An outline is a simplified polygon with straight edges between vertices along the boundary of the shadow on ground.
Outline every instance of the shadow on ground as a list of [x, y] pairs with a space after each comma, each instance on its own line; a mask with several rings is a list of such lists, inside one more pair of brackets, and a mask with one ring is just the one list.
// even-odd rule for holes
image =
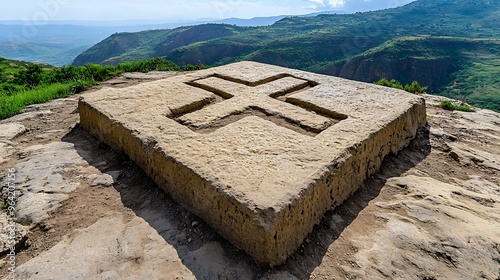
[[[388, 179], [392, 177], [398, 177], [425, 159], [431, 151], [428, 128], [421, 128], [416, 139], [396, 156], [391, 155], [384, 160], [381, 170], [366, 181], [354, 195], [334, 210], [327, 212], [321, 223], [315, 226], [313, 232], [307, 237], [306, 241], [288, 260], [284, 265], [271, 269], [259, 266], [246, 254], [232, 245], [199, 218], [175, 202], [164, 192], [138, 167], [125, 155], [117, 153], [77, 126], [62, 140], [74, 144], [77, 151], [91, 165], [97, 168], [102, 172], [121, 171], [118, 181], [113, 187], [120, 193], [122, 204], [150, 224], [163, 237], [165, 241], [174, 247], [185, 266], [199, 279], [215, 278], [224, 279], [236, 277], [241, 278], [257, 279], [276, 272], [287, 272], [300, 279], [308, 279], [315, 268], [320, 265], [329, 247], [356, 218], [361, 211], [378, 195]], [[220, 244], [221, 250], [213, 250], [213, 246], [206, 246], [215, 243]]]

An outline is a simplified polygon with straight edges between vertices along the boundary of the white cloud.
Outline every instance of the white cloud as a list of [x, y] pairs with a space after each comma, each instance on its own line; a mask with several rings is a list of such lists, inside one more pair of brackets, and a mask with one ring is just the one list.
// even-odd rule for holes
[[326, 1], [324, 2], [328, 2], [329, 7], [335, 8], [339, 8], [344, 6], [345, 4], [345, 0], [328, 0], [330, 1]]
[[346, 0], [308, 0], [312, 5], [308, 7], [315, 9], [332, 8], [340, 8], [344, 7]]

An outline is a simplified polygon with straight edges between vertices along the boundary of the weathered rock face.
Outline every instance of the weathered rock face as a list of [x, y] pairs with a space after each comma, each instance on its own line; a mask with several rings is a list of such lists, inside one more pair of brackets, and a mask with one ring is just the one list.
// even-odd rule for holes
[[[152, 228], [138, 218], [127, 221], [126, 217], [118, 216], [111, 218], [105, 218], [85, 229], [76, 232], [39, 257], [47, 260], [47, 262], [38, 262], [37, 258], [28, 262], [7, 279], [118, 279], [194, 279], [192, 273], [183, 266], [172, 246], [158, 246], [165, 242]], [[33, 271], [38, 271], [34, 276]]]
[[15, 137], [25, 132], [27, 127], [19, 123], [9, 123], [0, 125], [0, 164], [6, 161], [5, 158], [12, 154], [13, 151], [12, 146], [15, 145], [12, 141]]
[[[373, 242], [379, 244], [370, 248], [363, 248], [356, 253], [358, 268], [349, 269], [353, 274], [357, 274], [363, 278], [369, 278], [374, 267], [371, 261], [375, 259], [379, 261], [378, 269], [380, 274], [388, 277], [396, 275], [402, 279], [411, 279], [418, 274], [423, 278], [442, 277], [448, 279], [473, 279], [480, 275], [485, 279], [495, 279], [496, 275], [491, 269], [498, 265], [498, 253], [493, 250], [489, 250], [489, 246], [497, 246], [498, 238], [491, 237], [490, 233], [499, 232], [493, 220], [498, 219], [500, 213], [494, 208], [495, 200], [491, 198], [496, 196], [491, 182], [478, 180], [473, 177], [465, 181], [458, 181], [448, 184], [432, 178], [409, 175], [410, 176], [391, 178], [387, 183], [389, 188], [405, 190], [405, 194], [399, 194], [390, 200], [377, 202], [376, 206], [382, 209], [402, 209], [406, 215], [400, 215], [396, 213], [379, 213], [376, 218], [387, 221], [385, 228], [378, 230], [370, 237], [359, 236], [353, 239], [353, 243], [362, 247], [367, 243]], [[450, 268], [460, 263], [462, 269], [450, 269], [445, 276], [435, 273], [434, 268], [436, 263], [435, 258], [441, 258], [443, 262], [447, 262]], [[466, 189], [478, 184], [483, 186], [484, 193], [477, 193]], [[404, 268], [393, 267], [390, 262], [404, 263]], [[481, 259], [483, 266], [477, 266], [474, 259]], [[441, 235], [442, 231], [448, 233], [446, 237]], [[461, 196], [466, 199], [461, 201], [457, 196]], [[463, 210], [453, 209], [460, 206]], [[458, 220], [461, 226], [457, 227]], [[389, 252], [392, 256], [388, 257]]]
[[44, 145], [36, 145], [19, 152], [24, 157], [30, 156], [29, 160], [15, 165], [16, 174], [17, 178], [16, 187], [19, 194], [16, 217], [19, 222], [27, 224], [32, 223], [36, 224], [49, 217], [49, 212], [58, 208], [60, 203], [68, 198], [68, 194], [76, 189], [80, 185], [79, 178], [64, 177], [62, 173], [79, 172], [85, 163], [75, 150], [73, 145], [69, 143], [57, 142]]
[[368, 56], [369, 57], [358, 57], [346, 62], [340, 62], [321, 70], [321, 73], [364, 82], [375, 82], [383, 78], [388, 78], [399, 77], [400, 81], [404, 84], [410, 83], [415, 80], [433, 90], [437, 90], [451, 82], [451, 73], [457, 71], [458, 67], [452, 59], [448, 58], [441, 58], [432, 60], [428, 59], [408, 58], [397, 60], [389, 60], [376, 58]]
[[243, 249], [258, 262], [268, 265], [281, 264], [294, 252], [328, 209], [341, 203], [353, 193], [367, 177], [377, 171], [386, 155], [397, 152], [407, 145], [426, 122], [425, 103], [421, 97], [395, 90], [299, 71], [250, 62], [244, 62], [198, 72], [119, 90], [107, 89], [85, 95], [79, 105], [82, 126], [115, 149], [124, 151], [176, 200], [186, 205], [237, 246]]
[[[3, 207], [5, 203], [5, 212], [2, 206], [2, 212], [0, 212], [0, 254], [6, 254], [10, 253], [11, 247], [19, 247], [26, 240], [27, 230], [28, 228], [16, 222], [10, 214], [10, 211], [7, 210], [9, 206], [13, 207], [16, 205], [10, 205], [10, 201], [6, 200], [1, 202]], [[18, 143], [13, 142], [14, 138], [26, 132], [26, 128], [23, 124], [17, 123], [8, 123], [6, 124], [0, 124], [0, 164], [7, 162], [7, 158], [15, 152], [14, 146]], [[4, 180], [0, 180], [1, 186], [1, 194], [3, 198], [14, 197], [16, 195], [16, 189], [13, 183], [16, 177], [8, 177]], [[17, 175], [13, 172], [8, 172], [12, 175]]]
[[208, 24], [204, 25], [200, 25], [191, 27], [177, 35], [174, 39], [168, 41], [168, 43], [163, 43], [156, 47], [155, 52], [155, 57], [163, 57], [169, 54], [169, 52], [175, 49], [180, 47], [189, 45], [196, 42], [201, 42], [218, 38], [229, 36], [234, 34], [234, 31], [229, 28], [225, 25], [213, 24]]

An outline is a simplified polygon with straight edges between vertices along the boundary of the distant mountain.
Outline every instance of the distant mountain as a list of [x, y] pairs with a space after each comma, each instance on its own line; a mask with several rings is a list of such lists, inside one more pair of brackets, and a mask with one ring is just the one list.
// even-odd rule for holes
[[[220, 23], [225, 24], [236, 25], [242, 27], [251, 27], [266, 26], [271, 25], [289, 16], [282, 15], [281, 16], [263, 17], [256, 17], [249, 19], [232, 18], [212, 21], [210, 20], [198, 24], [211, 23]], [[303, 15], [298, 15], [298, 17], [312, 17], [324, 14], [346, 14], [346, 12], [340, 11], [323, 11], [319, 12]]]
[[273, 17], [257, 17], [249, 19], [231, 18], [222, 20], [208, 21], [208, 23], [219, 23], [232, 25], [243, 26], [262, 26], [271, 25], [280, 20], [286, 17], [287, 16], [275, 16]]
[[0, 24], [0, 56], [12, 59], [36, 62], [44, 62], [58, 66], [71, 63], [75, 56], [111, 34], [117, 28], [109, 27], [95, 27], [68, 25], [44, 25], [40, 26], [30, 25], [20, 25]]
[[[148, 58], [155, 56], [161, 56], [186, 45], [190, 45], [215, 39], [227, 37], [247, 31], [249, 27], [240, 27], [231, 25], [217, 24], [206, 24], [194, 26], [182, 27], [172, 30], [154, 30], [135, 33], [118, 33], [113, 35], [86, 51], [75, 59], [73, 65], [82, 65], [86, 63], [115, 64], [125, 61]], [[92, 61], [88, 61], [88, 57], [92, 57]]]
[[[137, 32], [145, 30], [171, 29], [183, 26], [191, 26], [208, 23], [229, 24], [239, 26], [265, 26], [270, 25], [286, 16], [275, 16], [273, 17], [259, 17], [248, 19], [233, 18], [220, 20], [210, 19], [176, 22], [169, 23], [164, 20], [95, 21], [72, 20], [68, 21], [51, 21], [46, 25], [31, 25], [21, 21], [0, 21], [0, 56], [13, 59], [37, 62], [46, 62], [58, 66], [70, 64], [78, 55], [112, 34], [120, 32]], [[315, 13], [306, 16], [314, 16], [320, 13]], [[321, 13], [332, 13], [326, 11]]]
[[321, 73], [362, 81], [372, 82], [384, 77], [398, 78], [404, 85], [416, 80], [436, 91], [442, 95], [459, 99], [467, 98], [467, 101], [481, 107], [500, 111], [500, 38], [477, 38], [437, 37], [424, 36], [420, 37], [404, 37], [389, 41], [380, 46], [344, 60], [329, 63], [318, 67], [315, 71]]
[[[419, 0], [402, 7], [372, 12], [349, 14], [324, 14], [312, 17], [286, 17], [269, 26], [257, 27], [237, 27], [229, 25], [210, 24], [166, 30], [160, 30], [147, 34], [138, 35], [117, 33], [77, 56], [74, 63], [78, 65], [89, 63], [115, 64], [123, 61], [151, 57], [164, 57], [178, 64], [191, 64], [202, 63], [210, 65], [218, 65], [243, 60], [250, 60], [372, 82], [384, 77], [408, 81], [416, 80], [429, 86], [432, 91], [458, 98], [465, 98], [472, 103], [500, 111], [499, 83], [488, 75], [486, 79], [481, 67], [486, 67], [487, 73], [497, 77], [500, 72], [498, 41], [500, 37], [500, 0]], [[211, 36], [202, 37], [205, 33]]]

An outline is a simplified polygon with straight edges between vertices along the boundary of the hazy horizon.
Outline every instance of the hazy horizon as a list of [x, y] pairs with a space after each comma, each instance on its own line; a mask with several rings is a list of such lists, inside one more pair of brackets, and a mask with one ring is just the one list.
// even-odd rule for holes
[[261, 1], [250, 0], [238, 1], [226, 1], [222, 0], [210, 1], [195, 1], [187, 3], [180, 0], [165, 1], [155, 0], [140, 1], [126, 0], [109, 0], [105, 2], [93, 0], [80, 1], [76, 0], [42, 0], [34, 3], [28, 0], [19, 0], [17, 1], [4, 3], [0, 13], [0, 21], [19, 21], [32, 24], [45, 24], [50, 22], [63, 21], [151, 21], [159, 22], [192, 21], [208, 19], [217, 19], [236, 18], [247, 19], [257, 17], [264, 17], [284, 15], [302, 15], [326, 10], [350, 13], [390, 8], [405, 5], [415, 0], [311, 0]]

